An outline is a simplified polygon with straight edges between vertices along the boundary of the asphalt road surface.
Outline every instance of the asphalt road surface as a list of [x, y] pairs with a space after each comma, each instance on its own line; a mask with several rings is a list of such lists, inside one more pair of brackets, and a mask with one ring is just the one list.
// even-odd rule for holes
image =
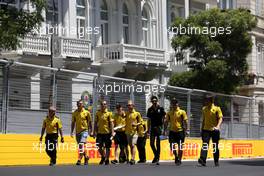
[[172, 162], [166, 162], [162, 163], [158, 166], [150, 163], [142, 164], [137, 164], [132, 166], [127, 164], [109, 165], [108, 166], [102, 165], [75, 166], [69, 165], [60, 165], [51, 167], [49, 166], [36, 166], [0, 167], [0, 176], [66, 176], [264, 176], [264, 159], [256, 159], [252, 160], [230, 160], [220, 161], [220, 167], [214, 167], [213, 161], [208, 161], [208, 162], [206, 167], [198, 167], [197, 162], [189, 161], [185, 161], [181, 166], [177, 166]]

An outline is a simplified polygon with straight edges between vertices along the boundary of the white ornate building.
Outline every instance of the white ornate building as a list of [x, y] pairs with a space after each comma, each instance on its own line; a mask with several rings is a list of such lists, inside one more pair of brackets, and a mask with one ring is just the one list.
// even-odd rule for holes
[[[243, 7], [250, 9], [252, 13], [258, 17], [258, 27], [251, 32], [254, 45], [252, 49], [252, 53], [248, 58], [248, 62], [250, 67], [249, 72], [255, 75], [253, 82], [245, 86], [241, 90], [242, 94], [256, 96], [256, 124], [259, 118], [263, 120], [263, 116], [264, 108], [263, 104], [264, 98], [264, 64], [264, 4], [263, 0], [47, 0], [49, 5], [47, 11], [42, 13], [45, 19], [42, 25], [41, 35], [29, 36], [24, 39], [21, 46], [17, 51], [19, 55], [18, 60], [22, 62], [50, 66], [50, 56], [53, 50], [53, 62], [55, 67], [65, 68], [77, 70], [88, 70], [97, 73], [128, 78], [139, 79], [147, 81], [166, 82], [172, 71], [182, 71], [187, 69], [182, 62], [177, 62], [174, 58], [173, 50], [170, 45], [170, 37], [167, 30], [174, 18], [178, 16], [187, 17], [191, 14], [200, 11], [216, 7], [225, 9]], [[35, 10], [27, 3], [30, 1], [20, 0], [13, 0], [13, 5], [19, 8], [23, 8], [29, 10]], [[58, 32], [52, 37], [49, 33], [55, 31], [47, 26], [48, 24], [58, 28]], [[5, 5], [7, 0], [0, 0], [0, 4]], [[51, 49], [51, 39], [53, 38], [53, 49]], [[87, 34], [84, 34], [82, 29], [87, 30]], [[188, 60], [188, 53], [185, 58]]]

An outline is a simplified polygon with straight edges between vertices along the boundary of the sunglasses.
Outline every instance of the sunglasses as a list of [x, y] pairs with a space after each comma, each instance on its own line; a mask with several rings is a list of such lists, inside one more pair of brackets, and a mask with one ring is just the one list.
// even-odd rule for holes
[[128, 104], [127, 106], [134, 106], [132, 104]]

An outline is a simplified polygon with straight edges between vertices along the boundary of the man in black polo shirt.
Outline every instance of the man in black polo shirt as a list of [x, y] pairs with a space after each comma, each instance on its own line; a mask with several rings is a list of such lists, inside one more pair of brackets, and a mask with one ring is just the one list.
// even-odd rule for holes
[[[158, 98], [156, 96], [152, 96], [151, 99], [152, 105], [148, 110], [147, 114], [148, 120], [148, 135], [150, 135], [150, 143], [152, 150], [154, 154], [154, 158], [152, 162], [153, 163], [157, 163], [155, 164], [159, 165], [160, 151], [160, 135], [162, 134], [163, 120], [166, 114], [163, 107], [159, 106], [158, 102]], [[156, 141], [156, 147], [155, 144], [155, 139]]]

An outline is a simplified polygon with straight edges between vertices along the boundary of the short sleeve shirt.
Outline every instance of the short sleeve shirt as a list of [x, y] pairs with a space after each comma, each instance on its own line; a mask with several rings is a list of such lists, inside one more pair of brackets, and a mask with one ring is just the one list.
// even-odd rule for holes
[[163, 107], [158, 106], [156, 109], [152, 106], [148, 109], [147, 114], [147, 116], [151, 122], [151, 128], [158, 127], [162, 126], [163, 124], [163, 119], [166, 114]]
[[187, 112], [183, 110], [178, 107], [176, 110], [172, 110], [167, 113], [166, 115], [166, 119], [169, 123], [170, 127], [170, 131], [178, 132], [183, 131], [183, 121], [188, 120], [188, 118], [186, 113]]
[[45, 128], [46, 129], [46, 133], [49, 134], [51, 134], [58, 133], [58, 129], [61, 129], [62, 127], [62, 123], [60, 119], [56, 116], [55, 116], [51, 118], [47, 117], [43, 120], [42, 128]]
[[80, 112], [77, 110], [74, 111], [72, 115], [72, 122], [76, 122], [76, 134], [78, 134], [82, 132], [83, 131], [88, 130], [89, 121], [90, 123], [91, 121], [91, 116], [90, 112], [86, 110], [83, 108]]
[[215, 106], [213, 103], [211, 107], [207, 106], [204, 106], [202, 110], [203, 121], [204, 123], [203, 130], [207, 130], [212, 131], [214, 127], [216, 127], [218, 123], [218, 120], [224, 117], [223, 116], [220, 106], [219, 108], [219, 106]]

